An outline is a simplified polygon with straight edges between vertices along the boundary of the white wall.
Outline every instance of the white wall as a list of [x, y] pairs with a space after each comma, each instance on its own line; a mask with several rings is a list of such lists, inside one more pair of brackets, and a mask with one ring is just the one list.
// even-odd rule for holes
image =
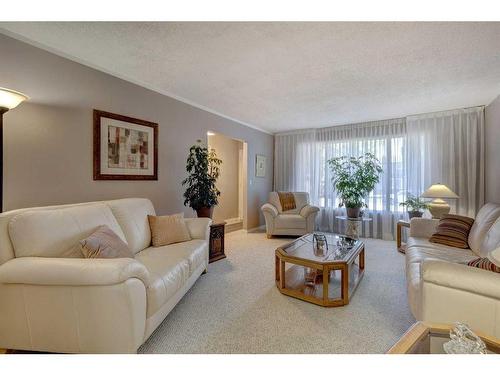
[[[208, 129], [248, 142], [248, 226], [252, 228], [264, 223], [259, 207], [267, 200], [268, 193], [272, 188], [272, 172], [264, 179], [254, 177], [255, 154], [266, 154], [269, 162], [267, 168], [272, 171], [273, 136], [199, 109], [174, 99], [69, 60], [0, 34], [0, 86], [16, 89], [30, 96], [30, 100], [4, 115], [4, 210], [26, 207], [111, 199], [126, 197], [146, 197], [152, 200], [159, 214], [167, 214], [184, 211], [188, 217], [196, 215], [191, 209], [183, 206], [183, 188], [180, 181], [186, 176], [185, 165], [189, 147], [199, 139], [205, 139]], [[93, 154], [93, 140], [92, 109], [98, 109], [159, 123], [159, 181], [94, 181], [92, 172]]]

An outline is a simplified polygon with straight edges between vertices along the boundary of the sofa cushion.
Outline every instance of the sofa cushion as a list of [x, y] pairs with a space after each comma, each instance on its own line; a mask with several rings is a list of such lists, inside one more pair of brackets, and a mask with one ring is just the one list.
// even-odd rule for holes
[[500, 267], [497, 266], [493, 263], [487, 258], [478, 258], [468, 262], [467, 265], [470, 266], [498, 273], [500, 273]]
[[98, 227], [98, 229], [89, 236], [79, 241], [82, 253], [85, 258], [99, 258], [103, 259], [122, 258], [134, 258], [134, 255], [131, 251], [126, 243], [115, 233], [107, 226], [105, 225]]
[[188, 260], [175, 254], [170, 253], [167, 245], [163, 248], [158, 248], [150, 247], [136, 254], [135, 259], [142, 263], [147, 269], [150, 275], [150, 282], [147, 288], [147, 317], [151, 316], [161, 308], [184, 284], [189, 277], [189, 264]]
[[298, 214], [280, 214], [275, 219], [275, 228], [282, 229], [306, 229], [306, 221], [304, 217]]
[[147, 216], [150, 215], [155, 215], [155, 210], [150, 200], [141, 198], [129, 198], [127, 199], [120, 199], [106, 202], [115, 216], [125, 235], [128, 244], [131, 250], [136, 253], [150, 246], [151, 242], [151, 234]]
[[190, 241], [173, 244], [162, 247], [155, 249], [163, 249], [167, 252], [168, 256], [173, 256], [185, 259], [187, 259], [189, 264], [189, 276], [191, 276], [196, 269], [203, 265], [206, 267], [208, 263], [208, 242], [204, 240], [192, 240]]
[[497, 266], [500, 267], [500, 247], [495, 249], [488, 254], [488, 259]]
[[455, 215], [451, 215], [445, 214], [440, 221], [435, 233], [430, 237], [429, 241], [433, 243], [437, 243], [466, 249], [469, 248], [468, 241], [468, 236], [471, 228], [474, 222], [474, 219], [465, 216]]
[[[309, 194], [306, 192], [293, 192], [296, 208], [286, 211], [287, 214], [298, 214], [303, 207], [309, 203]], [[271, 192], [269, 195], [269, 203], [276, 207], [279, 213], [283, 212], [278, 194], [277, 192]]]
[[109, 208], [103, 202], [85, 205], [76, 205], [58, 209], [26, 211], [11, 219], [8, 226], [9, 234], [16, 257], [27, 257], [31, 256], [46, 257], [82, 257], [79, 241], [91, 235], [99, 226], [106, 225], [124, 241], [126, 241], [123, 231]]
[[498, 218], [490, 228], [486, 234], [480, 248], [480, 257], [487, 257], [489, 253], [499, 247], [500, 247], [500, 218]]
[[147, 314], [148, 317], [152, 315], [157, 311], [180, 289], [197, 268], [208, 265], [208, 243], [204, 240], [192, 240], [190, 241], [168, 245], [160, 247], [150, 247], [136, 254], [135, 259], [144, 264], [151, 276], [151, 282], [147, 289], [147, 301], [148, 305]]
[[408, 247], [406, 251], [406, 263], [420, 263], [427, 259], [434, 259], [447, 261], [457, 263], [465, 263], [478, 257], [469, 249], [461, 249], [439, 244], [430, 243], [427, 239], [411, 237], [408, 240]]
[[148, 219], [151, 230], [152, 244], [155, 247], [163, 246], [174, 243], [189, 241], [191, 238], [188, 228], [185, 222], [183, 212], [178, 214], [162, 216], [154, 216], [148, 215]]
[[485, 238], [486, 234], [490, 228], [500, 216], [500, 205], [493, 203], [487, 203], [480, 209], [475, 219], [475, 221], [469, 233], [468, 241], [469, 245], [473, 252], [480, 256], [481, 253], [481, 246]]

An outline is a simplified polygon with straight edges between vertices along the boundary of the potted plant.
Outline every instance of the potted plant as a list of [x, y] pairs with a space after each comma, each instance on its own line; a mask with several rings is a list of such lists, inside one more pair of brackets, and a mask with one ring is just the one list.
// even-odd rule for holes
[[429, 204], [421, 199], [420, 197], [415, 196], [410, 193], [408, 193], [408, 197], [407, 198], [404, 202], [400, 203], [400, 206], [407, 207], [407, 211], [409, 215], [410, 220], [414, 217], [422, 217], [423, 213], [423, 210], [428, 209]]
[[365, 199], [379, 181], [380, 175], [382, 172], [382, 168], [378, 159], [372, 153], [367, 153], [359, 157], [350, 157], [344, 156], [333, 158], [327, 161], [333, 174], [332, 181], [335, 189], [339, 195], [341, 200], [340, 206], [346, 206], [347, 216], [350, 218], [356, 218], [360, 217], [361, 208], [366, 206]]
[[219, 166], [221, 165], [222, 161], [218, 159], [214, 149], [209, 149], [198, 140], [196, 144], [190, 147], [189, 153], [186, 164], [186, 170], [188, 173], [188, 177], [182, 181], [182, 185], [187, 187], [184, 196], [184, 206], [188, 205], [196, 211], [198, 217], [212, 217], [213, 207], [218, 204], [218, 199], [220, 192], [216, 186], [216, 182], [219, 176], [220, 170]]

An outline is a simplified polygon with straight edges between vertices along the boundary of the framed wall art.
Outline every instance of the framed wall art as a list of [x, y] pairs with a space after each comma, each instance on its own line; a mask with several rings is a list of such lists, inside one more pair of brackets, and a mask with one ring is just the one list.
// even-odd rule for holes
[[266, 171], [266, 157], [263, 155], [256, 154], [256, 169], [255, 173], [256, 177], [265, 177]]
[[158, 124], [146, 121], [94, 109], [93, 117], [94, 139], [94, 180], [158, 180]]

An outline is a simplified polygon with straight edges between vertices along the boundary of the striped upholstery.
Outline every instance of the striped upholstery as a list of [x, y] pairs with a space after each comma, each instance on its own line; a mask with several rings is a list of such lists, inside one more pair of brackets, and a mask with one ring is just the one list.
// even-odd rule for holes
[[495, 272], [500, 273], [500, 267], [499, 267], [494, 264], [487, 258], [479, 258], [470, 261], [466, 264], [469, 266], [475, 267], [486, 270]]
[[451, 215], [443, 215], [443, 218], [441, 219], [437, 228], [437, 232], [433, 234], [429, 240], [431, 242], [461, 248], [469, 248], [468, 239], [469, 233], [474, 221], [474, 219], [468, 217], [457, 215]]
[[289, 192], [278, 192], [278, 194], [280, 202], [282, 209], [282, 211], [287, 211], [295, 209], [296, 207], [295, 197], [293, 193]]

